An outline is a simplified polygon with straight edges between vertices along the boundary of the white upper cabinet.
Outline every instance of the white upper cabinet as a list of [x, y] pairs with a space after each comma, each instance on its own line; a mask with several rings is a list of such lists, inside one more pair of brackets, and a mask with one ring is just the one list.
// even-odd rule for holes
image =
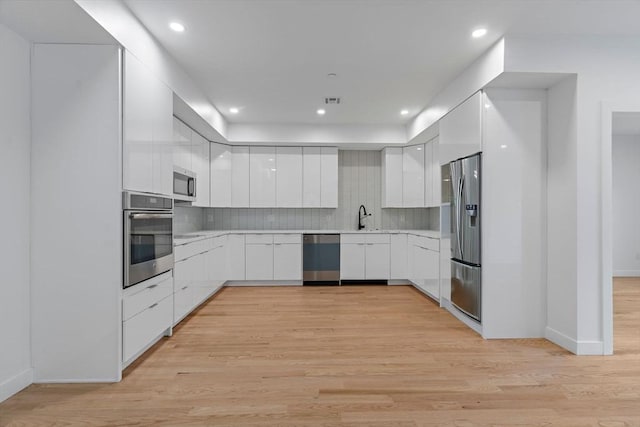
[[250, 149], [250, 169], [249, 173], [250, 189], [250, 207], [276, 207], [276, 174], [277, 168], [275, 147], [252, 146]]
[[209, 153], [209, 142], [204, 138], [195, 132], [192, 132], [191, 159], [193, 171], [196, 175], [196, 199], [193, 203], [193, 206], [206, 207], [210, 207], [210, 201], [209, 184], [210, 180], [209, 171], [210, 164]]
[[303, 156], [301, 147], [276, 147], [276, 163], [277, 167], [276, 176], [276, 207], [298, 207], [302, 206], [303, 200], [302, 190], [303, 174]]
[[231, 197], [232, 207], [249, 207], [250, 184], [249, 179], [249, 172], [250, 166], [249, 157], [249, 147], [243, 146], [233, 146], [231, 152], [232, 157], [231, 190]]
[[147, 68], [128, 52], [125, 51], [124, 65], [123, 150], [123, 188], [130, 190], [172, 195], [172, 176], [171, 155], [173, 92], [151, 73]]
[[230, 207], [232, 204], [231, 185], [232, 177], [232, 156], [231, 147], [227, 145], [214, 142], [210, 144], [210, 207]]
[[482, 118], [482, 92], [477, 92], [464, 102], [451, 111], [439, 121], [439, 164], [445, 164], [457, 159], [471, 155], [481, 151], [482, 130], [481, 126]]
[[321, 147], [321, 207], [326, 208], [337, 208], [338, 204], [338, 149], [335, 147]]
[[303, 207], [321, 207], [321, 147], [303, 147]]
[[382, 207], [403, 207], [403, 147], [386, 147], [382, 152]]
[[185, 123], [173, 116], [173, 165], [189, 171], [193, 171], [192, 158], [192, 131]]
[[425, 207], [440, 207], [440, 201], [441, 185], [440, 178], [440, 166], [438, 156], [439, 149], [438, 136], [425, 144]]
[[424, 143], [419, 145], [403, 147], [403, 186], [402, 190], [404, 207], [424, 207], [424, 198], [425, 194], [424, 185], [424, 179], [425, 173], [424, 164], [425, 160], [424, 151]]

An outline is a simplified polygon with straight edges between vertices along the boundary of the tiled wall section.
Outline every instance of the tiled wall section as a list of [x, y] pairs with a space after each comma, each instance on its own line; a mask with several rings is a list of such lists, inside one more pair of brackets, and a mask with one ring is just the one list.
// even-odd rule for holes
[[381, 151], [340, 151], [339, 153], [339, 205], [338, 209], [280, 208], [192, 208], [176, 207], [174, 225], [176, 234], [206, 229], [237, 230], [263, 229], [267, 230], [290, 229], [356, 229], [358, 222], [358, 208], [362, 203], [372, 215], [368, 220], [370, 228], [377, 229], [439, 229], [439, 208], [381, 209]]

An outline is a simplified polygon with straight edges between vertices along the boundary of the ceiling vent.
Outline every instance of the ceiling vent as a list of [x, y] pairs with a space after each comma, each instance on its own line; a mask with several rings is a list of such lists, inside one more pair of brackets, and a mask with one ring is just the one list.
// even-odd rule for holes
[[327, 105], [331, 105], [340, 104], [341, 102], [341, 98], [339, 97], [325, 97], [325, 104]]

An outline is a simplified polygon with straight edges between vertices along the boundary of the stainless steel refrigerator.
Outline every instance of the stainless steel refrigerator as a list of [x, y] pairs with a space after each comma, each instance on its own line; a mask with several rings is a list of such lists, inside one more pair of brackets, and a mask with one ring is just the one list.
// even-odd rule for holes
[[449, 163], [451, 190], [450, 202], [451, 252], [451, 301], [453, 305], [476, 320], [481, 322], [481, 210], [481, 153]]

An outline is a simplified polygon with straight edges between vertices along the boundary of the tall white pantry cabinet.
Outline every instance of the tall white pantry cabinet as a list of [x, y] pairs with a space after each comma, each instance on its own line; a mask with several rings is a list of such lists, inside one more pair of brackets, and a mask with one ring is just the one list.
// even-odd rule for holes
[[[34, 370], [34, 382], [111, 382], [120, 380], [122, 368], [122, 261], [123, 257], [122, 176], [122, 108], [129, 109], [127, 134], [135, 142], [131, 147], [133, 162], [149, 162], [160, 169], [168, 166], [164, 150], [172, 113], [161, 96], [150, 100], [169, 115], [169, 126], [154, 115], [150, 120], [141, 118], [138, 101], [122, 106], [122, 53], [118, 47], [109, 45], [35, 44], [32, 49], [32, 179], [37, 185], [32, 186], [31, 257], [32, 362]], [[150, 187], [166, 193], [168, 182], [156, 179], [154, 166], [145, 168], [145, 176], [127, 175], [136, 188]]]

